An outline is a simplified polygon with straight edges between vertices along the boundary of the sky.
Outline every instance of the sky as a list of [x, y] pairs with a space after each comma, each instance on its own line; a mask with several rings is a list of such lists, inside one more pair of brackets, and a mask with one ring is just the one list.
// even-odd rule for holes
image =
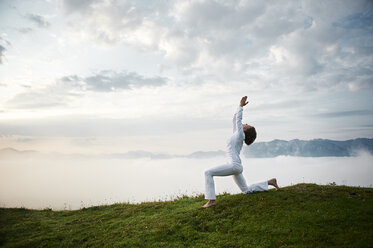
[[242, 96], [248, 96], [249, 104], [244, 108], [243, 122], [255, 126], [258, 133], [257, 141], [303, 139], [307, 140], [317, 138], [343, 140], [361, 137], [373, 138], [373, 1], [367, 1], [186, 1], [44, 0], [0, 0], [0, 149], [10, 147], [21, 150], [36, 150], [42, 152], [83, 153], [89, 154], [123, 152], [138, 150], [184, 154], [199, 151], [223, 150], [232, 130], [232, 118]]

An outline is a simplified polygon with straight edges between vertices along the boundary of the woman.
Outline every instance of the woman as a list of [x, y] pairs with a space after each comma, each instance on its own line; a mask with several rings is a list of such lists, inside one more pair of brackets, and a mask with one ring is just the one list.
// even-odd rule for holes
[[227, 147], [227, 154], [229, 159], [228, 163], [205, 171], [205, 188], [206, 192], [205, 197], [208, 201], [202, 208], [207, 208], [216, 205], [216, 199], [214, 182], [213, 177], [216, 176], [224, 176], [233, 175], [235, 181], [244, 194], [260, 191], [264, 191], [268, 190], [268, 185], [274, 186], [278, 190], [277, 180], [275, 178], [248, 186], [247, 185], [242, 173], [243, 169], [240, 157], [240, 152], [244, 141], [248, 145], [252, 144], [256, 138], [256, 131], [254, 127], [246, 124], [242, 124], [242, 115], [243, 107], [249, 102], [246, 102], [248, 96], [244, 96], [241, 100], [238, 108], [233, 118], [233, 136], [228, 140]]

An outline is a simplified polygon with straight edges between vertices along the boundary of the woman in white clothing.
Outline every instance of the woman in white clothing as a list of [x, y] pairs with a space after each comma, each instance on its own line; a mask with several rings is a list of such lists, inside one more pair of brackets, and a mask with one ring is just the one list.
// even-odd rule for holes
[[252, 144], [256, 138], [256, 131], [254, 127], [246, 124], [242, 124], [242, 115], [243, 107], [249, 102], [246, 102], [248, 96], [244, 96], [241, 100], [238, 108], [233, 118], [233, 134], [228, 141], [227, 146], [228, 163], [205, 171], [205, 188], [206, 192], [205, 197], [208, 201], [202, 208], [207, 208], [216, 205], [216, 199], [214, 182], [213, 177], [216, 176], [224, 176], [233, 175], [235, 181], [244, 194], [260, 191], [264, 191], [268, 190], [268, 185], [274, 186], [278, 191], [279, 187], [275, 178], [248, 186], [247, 185], [242, 173], [243, 169], [240, 157], [240, 153], [244, 140], [247, 145]]

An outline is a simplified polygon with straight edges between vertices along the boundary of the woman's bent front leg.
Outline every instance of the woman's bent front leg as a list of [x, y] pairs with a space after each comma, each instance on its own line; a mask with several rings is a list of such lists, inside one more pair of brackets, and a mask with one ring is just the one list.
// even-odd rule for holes
[[216, 198], [214, 181], [213, 177], [216, 176], [227, 176], [231, 175], [236, 174], [238, 173], [238, 169], [234, 166], [231, 164], [225, 164], [227, 165], [222, 165], [205, 171], [205, 199], [210, 200], [215, 200]]

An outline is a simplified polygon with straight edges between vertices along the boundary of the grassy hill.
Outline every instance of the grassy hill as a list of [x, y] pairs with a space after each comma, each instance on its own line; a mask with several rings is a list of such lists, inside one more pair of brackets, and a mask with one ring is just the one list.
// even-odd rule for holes
[[0, 208], [0, 247], [7, 247], [373, 247], [373, 189], [341, 186], [321, 186], [313, 184], [299, 184], [294, 186], [286, 187], [277, 192], [272, 190], [266, 192], [247, 195], [219, 195], [217, 207], [206, 209], [199, 208], [206, 202], [202, 197], [184, 197], [170, 202], [153, 202], [138, 204], [117, 204], [93, 207], [72, 211], [30, 210], [22, 208]]

